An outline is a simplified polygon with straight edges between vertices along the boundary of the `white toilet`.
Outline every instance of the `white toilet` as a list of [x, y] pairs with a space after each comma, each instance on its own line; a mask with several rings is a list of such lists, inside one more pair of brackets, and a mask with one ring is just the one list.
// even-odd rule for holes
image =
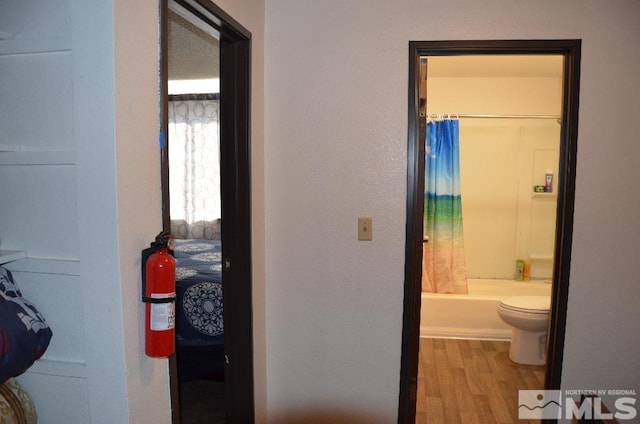
[[513, 327], [509, 358], [516, 363], [530, 365], [545, 365], [546, 342], [550, 309], [550, 296], [517, 296], [503, 299], [497, 309], [498, 314], [502, 320]]

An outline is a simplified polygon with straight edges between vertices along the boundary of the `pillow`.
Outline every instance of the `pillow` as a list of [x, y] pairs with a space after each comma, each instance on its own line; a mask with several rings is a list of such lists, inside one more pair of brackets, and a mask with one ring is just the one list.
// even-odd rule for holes
[[32, 303], [23, 298], [21, 292], [15, 284], [11, 272], [0, 266], [0, 384], [9, 378], [22, 374], [38, 359], [43, 355], [48, 346], [53, 333], [46, 323], [43, 317]]

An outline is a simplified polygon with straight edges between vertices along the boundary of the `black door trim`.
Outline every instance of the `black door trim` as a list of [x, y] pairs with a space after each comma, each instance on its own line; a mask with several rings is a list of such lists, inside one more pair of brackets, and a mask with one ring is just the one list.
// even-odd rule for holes
[[424, 197], [423, 199], [424, 148], [419, 141], [420, 118], [419, 113], [419, 56], [443, 56], [485, 54], [562, 54], [564, 59], [563, 104], [561, 130], [556, 237], [552, 297], [552, 311], [549, 328], [545, 389], [559, 389], [561, 380], [572, 241], [577, 143], [581, 40], [488, 40], [482, 41], [469, 40], [465, 41], [409, 41], [408, 147], [407, 162], [407, 211], [402, 345], [398, 424], [415, 423], [419, 340], [420, 302], [422, 270], [422, 236]]
[[[224, 304], [223, 315], [225, 330], [225, 405], [226, 423], [254, 423], [253, 339], [252, 319], [252, 269], [251, 250], [250, 123], [251, 33], [216, 5], [207, 0], [173, 0], [180, 6], [220, 33], [220, 113], [222, 224]], [[167, 26], [168, 0], [161, 0], [161, 89], [162, 97], [161, 118], [164, 134], [168, 134], [167, 55]], [[161, 169], [164, 230], [169, 231], [170, 227], [168, 183], [169, 179], [168, 150], [165, 145], [161, 153]], [[178, 396], [177, 364], [174, 356], [169, 360], [172, 406], [172, 419], [174, 424], [178, 424], [180, 420]]]

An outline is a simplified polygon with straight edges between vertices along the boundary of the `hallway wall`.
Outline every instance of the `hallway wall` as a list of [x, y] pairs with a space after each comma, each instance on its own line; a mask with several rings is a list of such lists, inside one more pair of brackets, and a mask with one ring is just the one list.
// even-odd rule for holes
[[[370, 423], [390, 423], [397, 418], [405, 247], [408, 60], [408, 40], [511, 39], [583, 39], [575, 224], [562, 387], [638, 388], [633, 376], [639, 374], [640, 341], [628, 338], [627, 327], [640, 319], [630, 294], [637, 291], [632, 267], [640, 228], [633, 224], [640, 213], [640, 200], [633, 195], [640, 173], [634, 162], [640, 153], [640, 145], [636, 141], [640, 123], [633, 115], [640, 105], [639, 87], [640, 59], [635, 52], [640, 35], [640, 6], [635, 1], [619, 1], [615, 6], [595, 0], [555, 2], [452, 1], [402, 0], [392, 2], [268, 0], [266, 12], [266, 154], [267, 372], [269, 417], [273, 423], [306, 411], [330, 409], [338, 416], [371, 418]], [[373, 216], [373, 242], [358, 242], [356, 228], [357, 216]], [[615, 126], [605, 124], [614, 110], [616, 114]], [[611, 350], [616, 350], [616, 364], [608, 360]]]

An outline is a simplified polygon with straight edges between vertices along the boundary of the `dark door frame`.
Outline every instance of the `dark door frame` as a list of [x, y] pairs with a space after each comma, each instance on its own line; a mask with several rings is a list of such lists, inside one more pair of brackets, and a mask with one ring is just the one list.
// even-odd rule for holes
[[[226, 423], [254, 423], [254, 393], [253, 370], [251, 223], [250, 152], [250, 81], [251, 33], [220, 8], [208, 0], [173, 0], [181, 7], [203, 22], [210, 26], [220, 34], [220, 118], [222, 229], [224, 298], [223, 303], [225, 365], [225, 405]], [[167, 28], [168, 0], [161, 0], [160, 12], [161, 20], [161, 123], [164, 133], [168, 135], [168, 93]], [[161, 166], [163, 213], [163, 226], [166, 232], [170, 230], [168, 149], [165, 142], [161, 152]], [[169, 360], [173, 424], [180, 424], [178, 395], [177, 362], [174, 354]]]
[[[398, 424], [415, 423], [416, 407], [422, 267], [422, 241], [424, 197], [424, 146], [419, 137], [420, 123], [419, 82], [420, 56], [433, 56], [519, 54], [558, 54], [564, 56], [563, 93], [558, 189], [557, 218], [551, 310], [548, 340], [545, 390], [560, 390], [565, 330], [572, 240], [578, 124], [578, 116], [581, 40], [493, 40], [487, 41], [409, 41], [408, 153], [407, 158], [407, 212], [402, 347]], [[550, 423], [556, 420], [544, 420]]]

